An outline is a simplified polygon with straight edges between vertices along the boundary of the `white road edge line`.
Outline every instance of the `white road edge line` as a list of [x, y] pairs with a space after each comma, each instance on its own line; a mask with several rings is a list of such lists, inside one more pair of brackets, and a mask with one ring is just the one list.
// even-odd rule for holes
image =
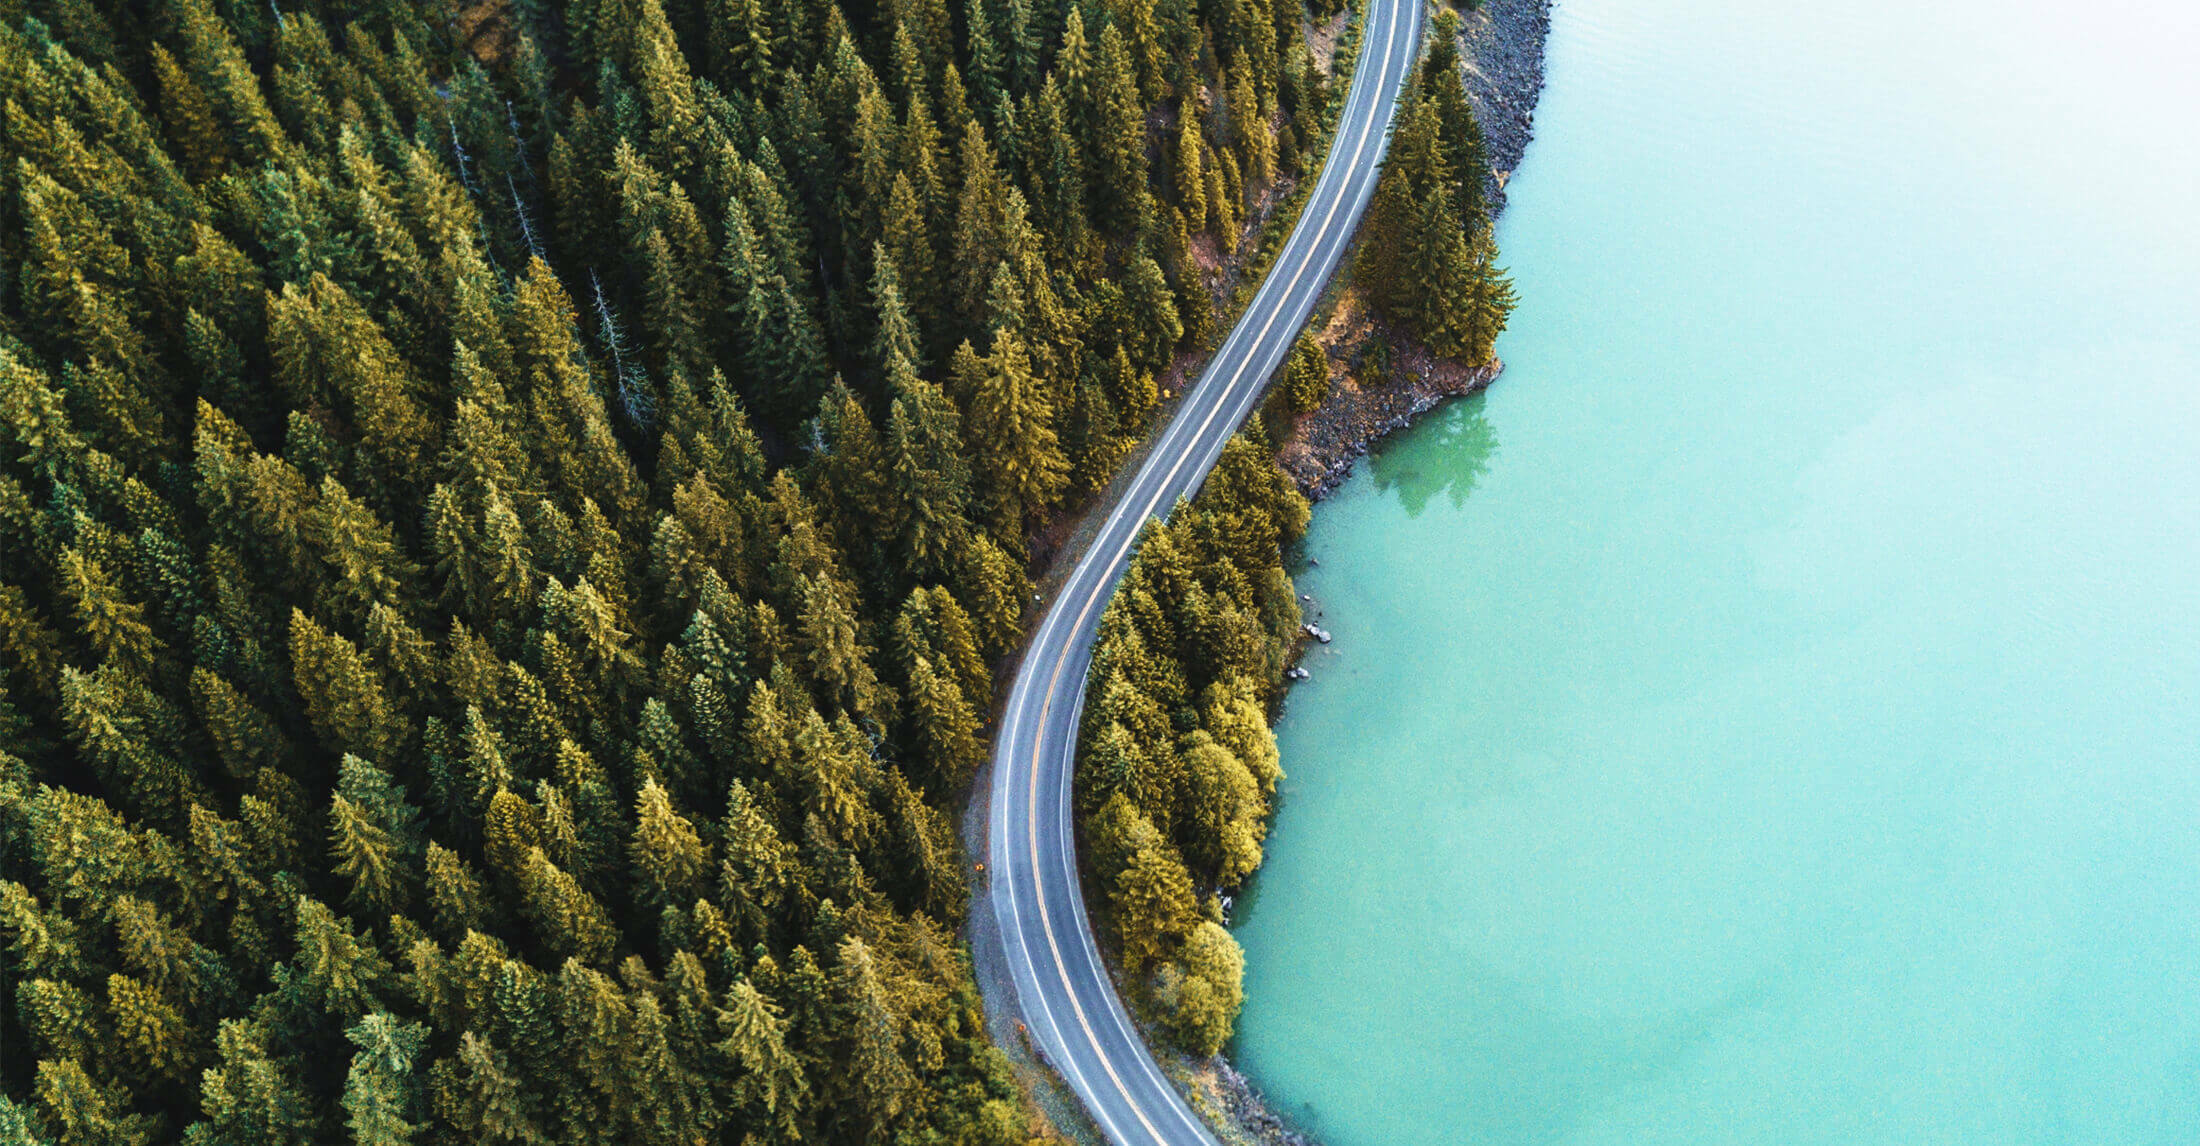
[[[1335, 238], [1328, 234], [1345, 200], [1360, 200], [1370, 188], [1371, 176], [1357, 167], [1377, 127], [1388, 128], [1387, 116], [1379, 122], [1372, 109], [1364, 110], [1365, 122], [1358, 125], [1350, 167], [1342, 170], [1321, 223], [1311, 230], [1295, 230], [1294, 237], [1305, 236], [1304, 242], [1287, 242], [1287, 248], [1309, 248], [1296, 251], [1296, 265], [1288, 281], [1271, 276], [1256, 293], [1256, 307], [1280, 291], [1283, 297], [1269, 302], [1270, 316], [1251, 337], [1252, 347], [1239, 352], [1239, 362], [1227, 381], [1198, 387], [1202, 398], [1214, 394], [1211, 407], [1193, 429], [1191, 418], [1179, 418], [1164, 431], [1153, 461], [1158, 464], [1188, 431], [1193, 442], [1206, 435], [1225, 408], [1233, 412], [1232, 424], [1241, 419], [1263, 386], [1248, 394], [1233, 394], [1255, 358], [1275, 357], [1258, 352], [1284, 311], [1297, 311], [1294, 300], [1318, 250], [1334, 245]], [[1065, 643], [1048, 678], [1037, 723], [1033, 728], [1027, 822], [1030, 861], [1042, 932], [1046, 937], [1060, 985], [1066, 990], [1079, 1027], [1120, 1095], [1155, 1142], [1168, 1143], [1119, 1074], [1085, 1012], [1052, 926], [1039, 854], [1038, 809], [1040, 765], [1054, 698], [1072, 649]], [[1129, 498], [1106, 519], [1099, 534], [1104, 537], [1119, 530], [1133, 502], [1144, 501], [1138, 516], [1140, 527], [1123, 538], [1103, 564], [1086, 560], [1073, 574], [1073, 582], [1100, 579], [1085, 592], [1085, 599], [1071, 630], [1081, 630], [1113, 578], [1107, 577], [1127, 555], [1146, 519], [1152, 515], [1194, 454], [1219, 454], [1219, 448], [1187, 445], [1166, 472], [1145, 471], [1134, 479], [1133, 487], [1152, 485], [1149, 496]], [[1012, 870], [1002, 868], [995, 877], [1004, 879], [1009, 919], [1017, 948], [1022, 956], [1020, 968], [1012, 960], [1012, 970], [1025, 972], [1011, 978], [1030, 981], [1037, 1010], [1042, 1011], [1056, 1047], [1057, 1068], [1074, 1077], [1073, 1091], [1096, 1094], [1079, 1065], [1052, 1006], [1041, 986], [1022, 921]], [[1380, 7], [1369, 15], [1387, 17], [1387, 29], [1376, 81], [1372, 86], [1355, 82], [1353, 95], [1367, 94], [1361, 99], [1348, 98], [1347, 116], [1354, 112], [1353, 104], [1383, 103], [1396, 48], [1400, 9], [1419, 0], [1376, 0]], [[1093, 963], [1096, 955], [1089, 942], [1077, 945], [1098, 982], [1109, 985], [1106, 1009], [1116, 1031], [1132, 1046], [1144, 1050], [1143, 1040], [1132, 1030], [1106, 974]], [[1022, 677], [1012, 699], [1003, 733], [1024, 728], [1024, 715], [1030, 706], [1033, 677]], [[1064, 594], [1043, 624], [1035, 648], [1053, 644], [1068, 613], [1069, 594]], [[1169, 1099], [1176, 1098], [1173, 1088], [1159, 1074], [1149, 1055], [1140, 1054], [1137, 1061], [1147, 1080]], [[1211, 1141], [1204, 1125], [1196, 1122], [1181, 1101], [1164, 1101], [1163, 1105], [1200, 1138]], [[1094, 1102], [1085, 1103], [1113, 1141], [1125, 1140], [1112, 1118]], [[1240, 325], [1226, 341], [1220, 354], [1232, 354], [1247, 339], [1246, 328]], [[1344, 142], [1340, 137], [1325, 163], [1323, 175], [1331, 174]], [[1004, 801], [994, 818], [1002, 829], [1011, 821]], [[1070, 788], [1067, 782], [1060, 785], [1060, 802], [1066, 802]], [[1002, 760], [1011, 763], [1023, 754], [1003, 751]], [[1075, 711], [1081, 711], [1083, 696], [1080, 688]], [[1076, 877], [1073, 868], [1066, 873], [1073, 883]], [[1065, 861], [1075, 850], [1064, 849]], [[1213, 465], [1208, 459], [1201, 470]]]

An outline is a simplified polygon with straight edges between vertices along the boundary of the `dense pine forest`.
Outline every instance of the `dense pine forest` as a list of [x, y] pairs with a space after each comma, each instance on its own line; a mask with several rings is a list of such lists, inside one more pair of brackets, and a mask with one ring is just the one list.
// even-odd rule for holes
[[1460, 69], [1458, 14], [1446, 10], [1436, 16], [1425, 55], [1400, 102], [1383, 179], [1365, 217], [1353, 274], [1377, 309], [1438, 354], [1476, 365], [1488, 361], [1513, 308], [1515, 295], [1508, 275], [1495, 264], [1497, 249], [1488, 208], [1491, 179], [1482, 134], [1472, 112]]
[[1281, 768], [1267, 718], [1300, 625], [1300, 611], [1280, 553], [1306, 529], [1311, 509], [1252, 431], [1232, 439], [1196, 500], [1146, 528], [1138, 552], [1100, 623], [1081, 731], [1077, 783], [1089, 869], [1135, 999], [1186, 1051], [1210, 1056], [1228, 1039], [1242, 1000], [1243, 953], [1225, 928], [1216, 892], [1237, 886], [1256, 869]]
[[[0, 1140], [55, 1143], [1020, 1142], [1027, 1118], [1002, 1056], [986, 1042], [959, 926], [968, 895], [950, 808], [981, 757], [992, 662], [1019, 639], [1031, 530], [1105, 478], [1152, 414], [1157, 370], [1216, 321], [1200, 272], [1270, 186], [1305, 163], [1331, 95], [1303, 31], [1316, 12], [1273, 0], [857, 0], [517, 0], [450, 7], [428, 0], [0, 0], [0, 966]], [[1258, 709], [1282, 614], [1268, 546], [1297, 527], [1265, 453], [1234, 446], [1222, 481], [1267, 532], [1247, 534], [1200, 513], [1167, 533], [1203, 573], [1143, 561], [1155, 594], [1207, 593], [1217, 610], [1178, 639], [1190, 774], [1226, 773], [1235, 804], [1160, 822], [1212, 882], [1242, 867], [1245, 808], [1273, 767]], [[1212, 974], [1170, 945], [1188, 999]]]
[[[1302, 621], [1283, 555], [1308, 525], [1310, 506], [1277, 468], [1257, 429], [1233, 440], [1196, 500], [1148, 529], [1099, 629], [1080, 737], [1077, 783], [1088, 875], [1135, 1005], [1186, 1052], [1215, 1054], [1230, 1037], [1242, 999], [1243, 954], [1227, 930], [1222, 900], [1258, 869], [1281, 768], [1267, 717], [1278, 699]], [[1513, 307], [1512, 284], [1499, 267], [1487, 204], [1491, 177], [1461, 76], [1456, 12], [1439, 12], [1424, 59], [1403, 95], [1386, 167], [1365, 221], [1353, 271], [1356, 289], [1402, 332], [1444, 357], [1486, 363]], [[1312, 330], [1302, 333], [1276, 379], [1267, 424], [1317, 410], [1330, 391], [1330, 363]]]

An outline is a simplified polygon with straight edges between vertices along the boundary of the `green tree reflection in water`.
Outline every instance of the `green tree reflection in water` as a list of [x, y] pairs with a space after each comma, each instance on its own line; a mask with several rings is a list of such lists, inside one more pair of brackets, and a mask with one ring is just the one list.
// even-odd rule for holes
[[1407, 451], [1382, 450], [1370, 456], [1371, 475], [1377, 490], [1394, 494], [1409, 516], [1418, 517], [1437, 493], [1445, 493], [1454, 508], [1460, 507], [1486, 472], [1499, 444], [1494, 429], [1483, 414], [1484, 398], [1479, 393], [1442, 414], [1422, 432], [1435, 439], [1423, 447]]

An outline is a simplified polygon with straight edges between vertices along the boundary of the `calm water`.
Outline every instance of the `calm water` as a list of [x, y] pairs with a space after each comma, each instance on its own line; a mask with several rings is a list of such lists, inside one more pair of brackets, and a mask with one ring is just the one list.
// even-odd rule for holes
[[1396, 441], [1316, 514], [1304, 578], [1338, 641], [1312, 655], [1280, 729], [1290, 778], [1266, 869], [1238, 918], [1251, 970], [1236, 1054], [1274, 1099], [1334, 1146], [1428, 1143], [2200, 1143], [2200, 118], [2200, 18], [2189, 5], [1975, 0], [1887, 6], [1688, 0], [1561, 0], [1540, 127], [1501, 236], [1525, 300], [1501, 349], [1511, 367], [1497, 389]]

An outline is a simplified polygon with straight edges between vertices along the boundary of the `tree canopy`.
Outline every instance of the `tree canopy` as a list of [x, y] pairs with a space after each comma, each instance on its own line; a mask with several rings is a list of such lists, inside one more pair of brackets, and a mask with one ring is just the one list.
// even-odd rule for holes
[[[954, 936], [969, 896], [950, 807], [982, 755], [993, 664], [1021, 635], [1031, 530], [1102, 480], [1154, 411], [1154, 374], [1211, 315], [1175, 227], [1224, 235], [1278, 173], [1296, 169], [1323, 104], [1295, 5], [911, 0], [847, 7], [810, 0], [531, 0], [451, 9], [404, 0], [21, 2], [0, 10], [0, 720], [0, 1125], [12, 1140], [67, 1142], [1015, 1142], [1027, 1121]], [[1215, 1031], [1230, 961], [1190, 919], [1192, 889], [1238, 872], [1274, 766], [1251, 722], [1278, 588], [1264, 571], [1154, 576], [1151, 592], [1207, 610], [1150, 638], [1152, 665], [1114, 660], [1170, 706], [1118, 714], [1161, 738], [1127, 790], [1165, 794], [1139, 886], [1172, 929], [1154, 952], [1212, 988], [1182, 991], [1185, 1030]], [[1237, 446], [1214, 488], [1237, 490], [1232, 526], [1171, 526], [1189, 562], [1266, 545], [1303, 517]], [[1214, 825], [1240, 825], [1222, 850], [1194, 843]]]

